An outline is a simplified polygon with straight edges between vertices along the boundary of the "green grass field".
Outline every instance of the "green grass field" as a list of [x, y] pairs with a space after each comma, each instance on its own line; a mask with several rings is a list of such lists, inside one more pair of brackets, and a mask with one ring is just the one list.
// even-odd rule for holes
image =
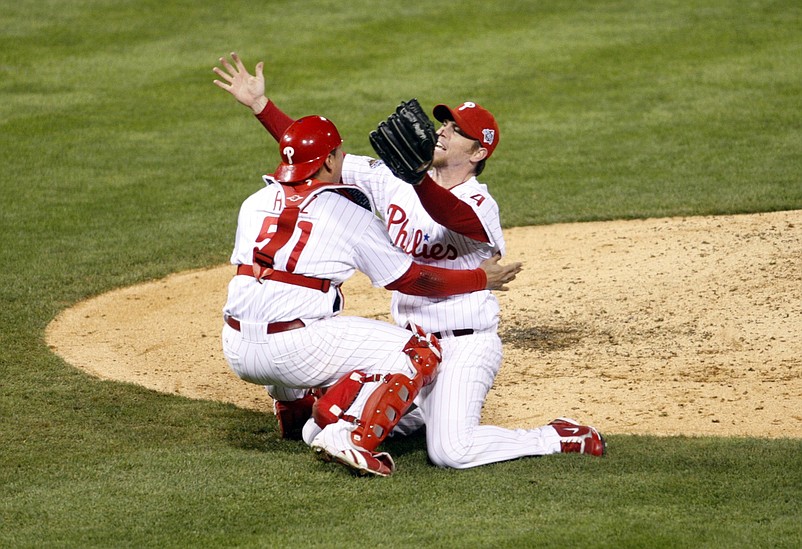
[[568, 455], [515, 461], [459, 472], [429, 466], [422, 438], [389, 442], [400, 471], [390, 479], [359, 479], [315, 459], [303, 444], [279, 441], [274, 418], [219, 403], [194, 401], [88, 377], [48, 351], [43, 330], [58, 312], [89, 296], [182, 270], [220, 264], [228, 260], [240, 202], [260, 185], [259, 174], [271, 171], [278, 159], [273, 142], [248, 113], [212, 83], [216, 59], [235, 49], [250, 66], [265, 59], [269, 95], [292, 115], [325, 114], [337, 123], [351, 152], [370, 153], [367, 133], [402, 100], [416, 96], [426, 107], [470, 98], [494, 110], [502, 129], [501, 143], [483, 177], [500, 203], [505, 226], [606, 219], [802, 209], [802, 7], [796, 0], [741, 2], [731, 0], [430, 2], [232, 1], [16, 0], [0, 9], [0, 265], [0, 412], [0, 547], [729, 547], [802, 547], [802, 440], [609, 436], [610, 456], [600, 460]]

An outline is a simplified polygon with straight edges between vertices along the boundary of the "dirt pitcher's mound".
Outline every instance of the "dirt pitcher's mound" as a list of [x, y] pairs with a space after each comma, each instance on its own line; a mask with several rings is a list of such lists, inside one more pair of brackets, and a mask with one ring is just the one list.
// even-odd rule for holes
[[[484, 422], [510, 427], [535, 427], [563, 414], [597, 425], [603, 432], [672, 435], [685, 434], [802, 437], [802, 210], [754, 215], [571, 224], [509, 229], [506, 233], [509, 261], [524, 261], [525, 269], [507, 292], [500, 292], [505, 362], [485, 407]], [[220, 351], [221, 311], [233, 267], [229, 266], [176, 274], [161, 280], [115, 291], [81, 303], [59, 315], [47, 329], [48, 345], [69, 363], [101, 378], [132, 382], [157, 390], [196, 398], [226, 401], [251, 409], [271, 411], [271, 402], [262, 388], [241, 381], [230, 372]], [[371, 287], [361, 274], [346, 284], [347, 313], [389, 320], [389, 292]]]

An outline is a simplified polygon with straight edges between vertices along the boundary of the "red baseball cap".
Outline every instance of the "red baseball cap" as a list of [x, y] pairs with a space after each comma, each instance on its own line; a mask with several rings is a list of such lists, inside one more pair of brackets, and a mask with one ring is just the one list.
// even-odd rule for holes
[[453, 120], [464, 134], [480, 142], [481, 146], [488, 150], [487, 159], [491, 156], [498, 143], [500, 136], [499, 129], [495, 119], [491, 113], [476, 103], [467, 100], [455, 109], [451, 109], [448, 105], [440, 104], [434, 107], [433, 114], [438, 121]]

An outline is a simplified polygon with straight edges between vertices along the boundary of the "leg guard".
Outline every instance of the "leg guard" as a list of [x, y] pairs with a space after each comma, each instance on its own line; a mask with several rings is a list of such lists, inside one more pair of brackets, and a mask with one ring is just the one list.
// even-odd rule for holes
[[369, 397], [355, 429], [351, 434], [354, 444], [373, 452], [393, 429], [411, 406], [420, 389], [433, 381], [441, 358], [441, 351], [439, 343], [433, 335], [424, 333], [421, 328], [413, 325], [412, 327], [414, 334], [402, 350], [409, 358], [416, 374], [411, 378], [401, 373], [387, 375]]
[[315, 398], [311, 393], [298, 400], [288, 401], [274, 400], [274, 412], [276, 416], [279, 428], [280, 435], [282, 439], [300, 440], [303, 426], [312, 414]]
[[411, 379], [403, 374], [397, 373], [385, 376], [380, 384], [369, 396], [357, 425], [351, 435], [353, 441], [356, 445], [369, 451], [373, 452], [392, 430], [412, 404], [420, 389], [423, 385], [421, 375], [417, 374]]

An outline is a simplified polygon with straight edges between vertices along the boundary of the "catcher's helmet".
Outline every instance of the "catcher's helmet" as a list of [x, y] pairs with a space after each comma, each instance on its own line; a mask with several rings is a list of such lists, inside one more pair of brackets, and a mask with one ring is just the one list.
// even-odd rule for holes
[[293, 183], [307, 179], [317, 172], [322, 166], [327, 156], [343, 142], [335, 125], [325, 117], [315, 115], [301, 118], [292, 123], [288, 128], [279, 141], [279, 149], [281, 157], [281, 161], [274, 174], [275, 179], [283, 183]]

